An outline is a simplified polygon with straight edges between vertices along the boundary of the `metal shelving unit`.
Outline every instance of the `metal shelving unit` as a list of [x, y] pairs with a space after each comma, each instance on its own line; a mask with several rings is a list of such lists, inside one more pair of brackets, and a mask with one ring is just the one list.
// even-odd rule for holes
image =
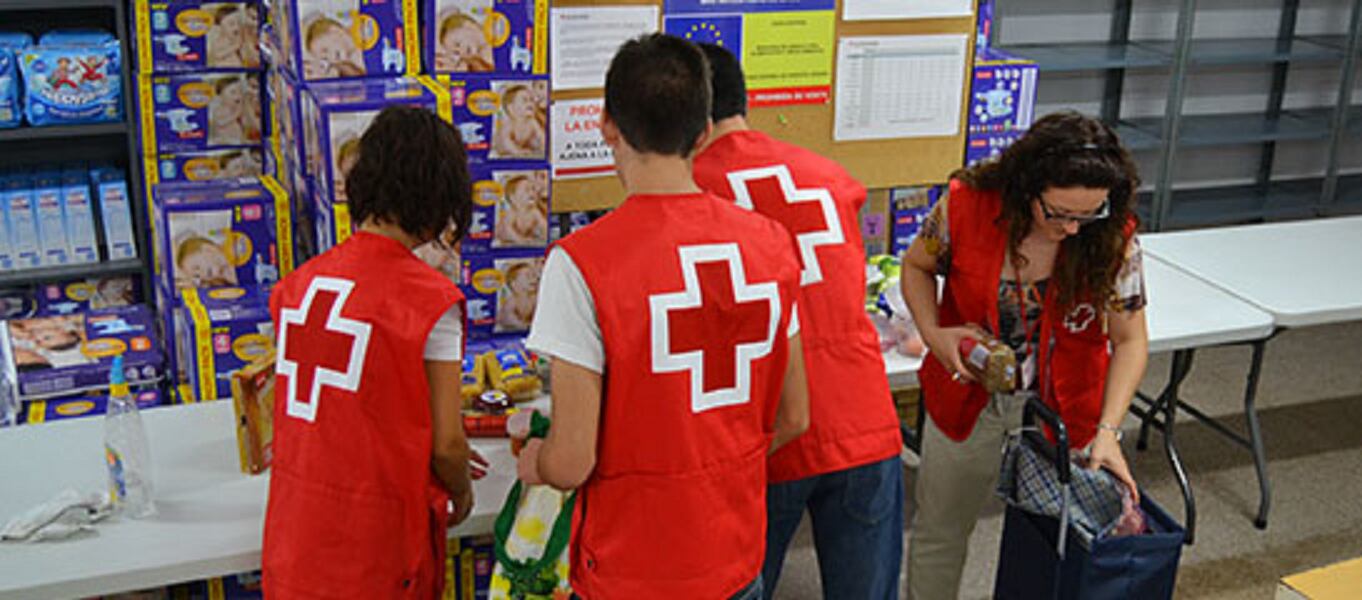
[[[134, 48], [129, 30], [128, 2], [124, 0], [0, 0], [0, 20], [5, 29], [27, 31], [36, 35], [57, 28], [97, 27], [114, 33], [122, 45], [121, 78], [123, 93], [124, 117], [123, 122], [82, 125], [35, 127], [28, 126], [0, 131], [0, 166], [21, 167], [76, 161], [110, 162], [125, 170], [139, 259], [105, 261], [98, 263], [0, 272], [0, 289], [88, 277], [123, 275], [140, 275], [143, 290], [151, 290], [150, 248], [147, 230], [148, 219], [141, 174], [134, 96], [136, 85], [132, 67]], [[107, 259], [101, 211], [94, 210], [97, 239], [102, 257]]]
[[[1362, 105], [1350, 98], [1360, 56], [1359, 35], [1362, 0], [1352, 0], [1347, 35], [1299, 35], [1295, 32], [1300, 0], [1282, 0], [1277, 36], [1227, 39], [1197, 39], [1193, 36], [1198, 0], [1180, 0], [1175, 34], [1172, 40], [1130, 40], [1132, 0], [1114, 0], [1110, 33], [1106, 42], [999, 45], [1009, 52], [1038, 61], [1041, 73], [1103, 71], [1104, 85], [1101, 117], [1115, 127], [1130, 150], [1157, 153], [1157, 168], [1144, 176], [1154, 189], [1140, 194], [1139, 211], [1150, 229], [1179, 228], [1362, 211], [1362, 176], [1339, 175], [1339, 156], [1342, 149], [1362, 142]], [[1270, 67], [1272, 75], [1267, 101], [1261, 111], [1212, 114], [1184, 114], [1183, 107], [1189, 79], [1202, 69]], [[1196, 189], [1174, 187], [1173, 174], [1179, 149], [1254, 144], [1260, 147], [1257, 174], [1252, 184]], [[1283, 97], [1292, 64], [1337, 65], [1342, 75], [1335, 105], [1301, 109], [1283, 109]], [[1127, 69], [1166, 70], [1170, 78], [1162, 117], [1122, 118], [1121, 99]], [[1273, 171], [1277, 142], [1329, 140], [1321, 177], [1275, 181]]]

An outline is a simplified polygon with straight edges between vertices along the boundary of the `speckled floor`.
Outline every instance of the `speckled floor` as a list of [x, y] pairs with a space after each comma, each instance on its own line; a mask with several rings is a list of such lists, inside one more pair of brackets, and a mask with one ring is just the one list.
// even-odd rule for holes
[[[1198, 499], [1198, 540], [1184, 551], [1177, 588], [1177, 597], [1246, 600], [1271, 599], [1280, 576], [1362, 555], [1362, 327], [1361, 323], [1287, 331], [1269, 343], [1259, 393], [1260, 412], [1270, 463], [1268, 469], [1274, 488], [1273, 507], [1267, 531], [1256, 530], [1249, 519], [1257, 507], [1257, 486], [1250, 455], [1194, 421], [1178, 427], [1178, 441]], [[1184, 398], [1232, 427], [1243, 428], [1242, 396], [1249, 355], [1248, 347], [1226, 347], [1199, 351], [1192, 374], [1182, 388]], [[1001, 526], [1001, 504], [994, 503], [980, 521], [972, 539], [961, 598], [988, 598], [991, 594]], [[1150, 451], [1135, 453], [1133, 444], [1138, 422], [1132, 417], [1127, 422], [1127, 447], [1136, 476], [1145, 490], [1180, 518], [1182, 511], [1181, 498], [1155, 434]], [[822, 596], [811, 538], [804, 527], [792, 546], [776, 597], [785, 600], [815, 599]], [[1147, 393], [1159, 391], [1167, 375], [1169, 354], [1154, 356], [1143, 388]], [[909, 499], [912, 493], [913, 469], [906, 468]]]

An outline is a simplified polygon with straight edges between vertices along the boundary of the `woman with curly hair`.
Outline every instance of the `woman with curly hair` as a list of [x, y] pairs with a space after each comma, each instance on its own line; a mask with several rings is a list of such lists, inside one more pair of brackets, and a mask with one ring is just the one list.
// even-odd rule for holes
[[[1035, 393], [1064, 419], [1073, 448], [1086, 448], [1089, 468], [1105, 468], [1134, 492], [1136, 486], [1120, 447], [1121, 424], [1147, 364], [1148, 338], [1144, 313], [1145, 297], [1134, 209], [1138, 176], [1133, 161], [1111, 128], [1097, 120], [1070, 111], [1042, 117], [997, 160], [954, 173], [947, 197], [940, 200], [903, 259], [902, 290], [930, 352], [920, 374], [926, 418], [916, 489], [917, 510], [909, 546], [909, 597], [925, 600], [956, 598], [970, 534], [999, 472], [999, 448], [1007, 431], [1019, 426], [1026, 395]], [[982, 374], [961, 358], [960, 342], [989, 336], [1003, 342], [1017, 355], [1017, 380], [1006, 383], [1016, 392], [988, 392], [981, 382]], [[937, 276], [946, 282], [938, 302]]]

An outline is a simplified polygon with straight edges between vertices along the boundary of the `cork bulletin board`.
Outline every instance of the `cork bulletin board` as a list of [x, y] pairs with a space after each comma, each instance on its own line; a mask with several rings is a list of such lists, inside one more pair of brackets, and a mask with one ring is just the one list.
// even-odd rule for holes
[[[954, 136], [839, 142], [833, 140], [835, 85], [832, 100], [824, 104], [754, 108], [748, 113], [751, 125], [780, 139], [805, 147], [837, 161], [869, 188], [875, 189], [940, 183], [961, 164], [964, 151], [969, 94], [961, 94], [960, 123]], [[969, 83], [968, 70], [972, 62], [975, 25], [973, 16], [966, 17], [888, 21], [842, 21], [842, 0], [837, 0], [835, 38], [855, 36], [944, 34], [965, 34], [968, 41], [967, 59], [963, 65], [965, 86]], [[617, 178], [612, 176], [554, 181], [552, 207], [555, 213], [612, 208], [624, 199], [625, 193]], [[553, 0], [553, 7], [626, 6], [655, 5], [661, 10], [662, 0]], [[553, 101], [600, 98], [603, 89], [553, 91]], [[836, 80], [836, 61], [832, 78]]]

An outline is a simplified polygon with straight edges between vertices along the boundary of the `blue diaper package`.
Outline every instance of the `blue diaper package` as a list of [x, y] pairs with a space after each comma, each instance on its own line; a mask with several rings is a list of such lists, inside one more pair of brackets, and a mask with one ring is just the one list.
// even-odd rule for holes
[[160, 381], [164, 375], [164, 358], [154, 331], [152, 311], [144, 304], [79, 313], [7, 321], [0, 329], [0, 341], [10, 359], [0, 366], [6, 373], [5, 379], [17, 387], [16, 396], [26, 401], [66, 396], [107, 388], [110, 370], [115, 356], [123, 354], [126, 379], [133, 385], [149, 385]]
[[72, 247], [67, 234], [63, 204], [63, 188], [60, 170], [49, 169], [38, 171], [33, 178], [33, 194], [37, 213], [38, 237], [42, 250], [42, 265], [47, 266], [58, 266], [71, 264]]
[[547, 160], [547, 113], [549, 106], [549, 81], [544, 78], [521, 78], [511, 79], [471, 76], [452, 80], [449, 86], [450, 98], [453, 108], [453, 122], [458, 124], [467, 149], [470, 163], [493, 161], [530, 161], [543, 162]]
[[91, 194], [91, 182], [88, 169], [84, 164], [73, 164], [62, 168], [62, 198], [67, 240], [70, 247], [70, 260], [72, 264], [85, 264], [99, 262], [99, 252]]
[[40, 37], [38, 45], [46, 47], [55, 46], [97, 46], [116, 42], [116, 38], [109, 32], [97, 29], [68, 29], [49, 31]]
[[921, 226], [935, 205], [946, 192], [946, 187], [942, 185], [931, 186], [896, 188], [891, 190], [890, 195], [892, 228], [891, 253], [895, 256], [899, 256], [906, 251], [921, 230]]
[[25, 117], [31, 126], [112, 122], [120, 121], [123, 117], [120, 44], [116, 41], [101, 44], [37, 46], [18, 51], [19, 64], [23, 79]]
[[35, 294], [37, 305], [36, 316], [52, 316], [139, 304], [143, 302], [143, 296], [140, 289], [140, 279], [132, 276], [112, 276], [114, 277], [88, 278], [37, 286]]
[[269, 285], [292, 270], [293, 259], [291, 218], [288, 199], [276, 181], [268, 177], [160, 184], [153, 187], [153, 221], [157, 237], [158, 284], [177, 293], [186, 288], [233, 286]]
[[277, 0], [268, 3], [269, 17], [284, 64], [300, 81], [312, 81], [389, 76], [418, 72], [420, 37], [418, 22], [419, 11], [417, 0]]
[[255, 177], [263, 174], [262, 155], [258, 148], [238, 148], [164, 154], [160, 155], [156, 160], [159, 182], [164, 183], [180, 181], [204, 181], [218, 179], [233, 179], [245, 177]]
[[260, 4], [256, 1], [150, 0], [135, 0], [133, 6], [137, 53], [137, 72], [142, 74], [223, 70], [254, 70], [262, 66], [259, 42]]
[[134, 229], [132, 223], [131, 207], [125, 173], [120, 169], [110, 166], [97, 166], [91, 169], [90, 176], [101, 211], [107, 255], [110, 260], [136, 258], [138, 254]]
[[429, 72], [444, 74], [457, 73], [545, 74], [547, 70], [547, 37], [549, 0], [423, 0], [423, 41], [424, 59]]
[[189, 384], [199, 402], [231, 398], [231, 376], [233, 372], [269, 354], [274, 348], [274, 327], [269, 308], [268, 290], [240, 287], [183, 290], [182, 308], [176, 310], [174, 344], [177, 363], [187, 376], [184, 381]]
[[300, 101], [302, 124], [305, 141], [306, 174], [315, 178], [322, 194], [337, 204], [345, 202], [343, 181], [357, 158], [359, 139], [372, 121], [384, 107], [396, 104], [422, 107], [437, 113], [448, 122], [451, 117], [449, 95], [429, 77], [395, 77], [379, 79], [309, 83], [302, 86]]
[[528, 331], [536, 307], [539, 282], [544, 263], [544, 250], [500, 250], [488, 254], [463, 255], [462, 289], [466, 297], [468, 340], [488, 339], [494, 335], [523, 333]]
[[32, 45], [32, 38], [28, 34], [19, 32], [0, 32], [0, 129], [19, 127], [22, 122], [21, 81], [16, 52]]
[[549, 240], [549, 197], [550, 189], [548, 169], [492, 168], [485, 164], [473, 164], [470, 168], [473, 179], [473, 195], [474, 211], [468, 233], [460, 244], [464, 254], [485, 253], [494, 248], [545, 248]]
[[144, 154], [154, 156], [167, 153], [190, 152], [214, 149], [259, 146], [262, 140], [262, 98], [259, 73], [192, 73], [171, 75], [140, 76], [138, 94]]
[[[21, 413], [22, 423], [30, 425], [63, 420], [104, 415], [107, 410], [108, 396], [101, 394], [44, 400], [37, 400], [25, 403], [25, 409]], [[165, 404], [160, 391], [153, 389], [140, 390], [131, 394], [141, 411]]]
[[43, 265], [43, 251], [40, 238], [37, 205], [35, 198], [32, 173], [25, 171], [13, 171], [0, 180], [0, 204], [4, 210], [4, 216], [8, 225], [12, 261], [15, 269], [37, 268]]

